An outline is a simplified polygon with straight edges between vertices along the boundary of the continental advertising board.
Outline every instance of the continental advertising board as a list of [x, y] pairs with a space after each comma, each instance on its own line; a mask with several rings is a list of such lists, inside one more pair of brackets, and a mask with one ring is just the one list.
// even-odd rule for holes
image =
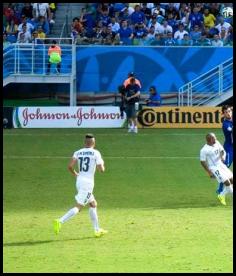
[[13, 114], [13, 126], [16, 128], [118, 128], [122, 127], [125, 123], [126, 119], [121, 117], [119, 107], [111, 106], [76, 106], [74, 107], [18, 107], [14, 109]]
[[222, 118], [221, 107], [144, 107], [138, 114], [138, 127], [141, 128], [222, 128]]

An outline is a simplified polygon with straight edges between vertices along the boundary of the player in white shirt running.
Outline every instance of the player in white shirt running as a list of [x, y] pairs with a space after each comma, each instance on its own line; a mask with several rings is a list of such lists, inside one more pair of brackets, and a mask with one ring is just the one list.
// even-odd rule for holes
[[223, 147], [219, 142], [216, 137], [214, 133], [210, 133], [206, 135], [206, 140], [207, 142], [203, 147], [200, 152], [200, 158], [201, 164], [203, 167], [208, 173], [211, 178], [216, 178], [218, 183], [223, 183], [224, 185], [223, 191], [219, 194], [218, 193], [218, 198], [223, 205], [226, 205], [225, 199], [225, 195], [229, 193], [233, 194], [233, 174], [225, 164], [223, 163], [226, 156], [226, 153]]
[[[97, 203], [93, 194], [94, 182], [94, 176], [96, 169], [101, 172], [105, 172], [104, 162], [99, 151], [94, 149], [95, 145], [95, 137], [91, 134], [87, 134], [85, 137], [85, 147], [75, 152], [68, 166], [69, 171], [76, 177], [76, 186], [78, 193], [75, 197], [77, 203], [75, 207], [69, 210], [65, 215], [58, 219], [54, 220], [54, 230], [57, 235], [60, 231], [61, 225], [71, 218], [75, 216], [85, 205], [90, 204], [89, 213], [94, 229], [96, 237], [99, 237], [108, 232], [107, 231], [99, 227], [97, 212], [96, 207]], [[74, 171], [74, 166], [78, 161], [79, 172]]]

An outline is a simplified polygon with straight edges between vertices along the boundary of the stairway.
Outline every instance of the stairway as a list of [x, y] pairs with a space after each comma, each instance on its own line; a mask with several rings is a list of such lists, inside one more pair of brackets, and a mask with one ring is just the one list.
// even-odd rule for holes
[[50, 34], [47, 36], [48, 38], [53, 37], [60, 37], [62, 32], [63, 26], [66, 21], [66, 17], [68, 23], [64, 30], [63, 37], [70, 37], [70, 32], [71, 28], [70, 28], [72, 21], [74, 17], [80, 17], [81, 11], [81, 10], [85, 5], [85, 3], [57, 3], [57, 7], [55, 19], [55, 23]]

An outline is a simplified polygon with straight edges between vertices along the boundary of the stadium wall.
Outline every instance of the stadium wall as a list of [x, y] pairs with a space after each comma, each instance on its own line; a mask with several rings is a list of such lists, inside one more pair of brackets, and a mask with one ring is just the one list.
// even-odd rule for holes
[[123, 80], [127, 78], [127, 74], [132, 71], [136, 74], [137, 78], [141, 80], [142, 86], [141, 92], [147, 92], [150, 85], [155, 85], [160, 93], [178, 92], [179, 87], [215, 67], [219, 64], [232, 57], [233, 51], [233, 47], [151, 47], [129, 46], [88, 46], [77, 46], [77, 91], [84, 92], [93, 91], [99, 93], [100, 91], [107, 92], [114, 92]]

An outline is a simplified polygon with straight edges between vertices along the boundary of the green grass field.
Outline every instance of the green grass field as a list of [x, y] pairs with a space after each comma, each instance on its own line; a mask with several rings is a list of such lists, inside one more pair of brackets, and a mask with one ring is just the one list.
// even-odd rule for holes
[[[3, 131], [4, 143], [4, 181], [3, 272], [233, 272], [233, 223], [232, 200], [229, 195], [226, 200], [228, 206], [223, 206], [218, 202], [215, 191], [218, 184], [206, 175], [199, 162], [199, 152], [205, 141], [205, 134], [210, 131], [214, 131], [222, 143], [223, 137], [221, 130], [148, 129], [139, 131], [138, 135], [128, 134], [124, 129], [13, 129]], [[101, 226], [110, 232], [101, 238], [94, 238], [87, 206], [80, 213], [63, 225], [62, 230], [58, 236], [54, 234], [52, 225], [53, 219], [61, 216], [74, 206], [75, 180], [66, 168], [74, 151], [83, 146], [83, 139], [86, 132], [91, 132], [95, 134], [98, 148], [102, 154], [106, 165], [106, 173], [95, 175], [95, 187], [94, 194], [98, 202], [98, 213]]]

